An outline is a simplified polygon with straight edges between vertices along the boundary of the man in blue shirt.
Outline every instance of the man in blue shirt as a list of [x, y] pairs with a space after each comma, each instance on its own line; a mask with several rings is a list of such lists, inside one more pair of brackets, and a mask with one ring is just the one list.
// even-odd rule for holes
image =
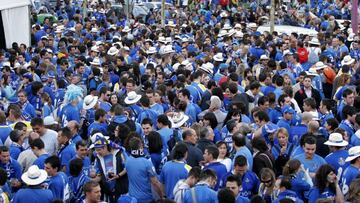
[[21, 187], [21, 182], [19, 181], [21, 178], [22, 173], [22, 169], [19, 163], [15, 160], [10, 157], [10, 153], [8, 148], [5, 146], [0, 146], [0, 168], [2, 168], [7, 172], [8, 176], [8, 180], [13, 179], [12, 183], [11, 181], [11, 186], [13, 190]]
[[189, 90], [185, 89], [183, 89], [179, 92], [178, 96], [179, 100], [186, 103], [186, 105], [185, 114], [189, 116], [190, 118], [188, 122], [189, 125], [197, 121], [197, 116], [201, 111], [200, 107], [196, 104], [191, 102], [190, 98], [190, 94]]
[[205, 150], [204, 155], [203, 155], [205, 163], [204, 170], [209, 169], [211, 169], [215, 171], [217, 176], [217, 182], [214, 188], [215, 191], [217, 191], [219, 187], [221, 179], [227, 172], [226, 166], [223, 164], [217, 161], [217, 159], [219, 155], [219, 149], [215, 146], [209, 146], [205, 148]]
[[309, 172], [311, 177], [314, 178], [317, 170], [321, 165], [326, 164], [326, 162], [323, 158], [316, 154], [315, 155], [316, 147], [316, 138], [313, 136], [306, 136], [304, 140], [304, 145], [302, 146], [304, 150], [304, 153], [302, 153], [294, 157], [294, 159], [298, 159], [301, 163], [303, 163], [305, 169], [310, 171]]
[[92, 122], [88, 128], [88, 137], [90, 137], [94, 131], [100, 132], [105, 135], [106, 133], [107, 135], [107, 131], [106, 116], [107, 112], [103, 109], [100, 108], [95, 111], [95, 121], [93, 123]]
[[80, 127], [79, 123], [77, 121], [73, 120], [71, 122], [70, 120], [66, 126], [71, 130], [72, 134], [71, 143], [77, 144], [76, 143], [83, 140], [82, 139], [82, 138], [79, 133]]
[[45, 167], [45, 161], [50, 155], [46, 152], [44, 143], [39, 137], [38, 139], [32, 140], [30, 144], [31, 149], [34, 154], [35, 154], [37, 158], [33, 163], [33, 165], [37, 165], [39, 169], [44, 169]]
[[60, 170], [69, 174], [69, 172], [68, 165], [70, 160], [76, 155], [75, 148], [75, 144], [69, 142], [72, 137], [72, 135], [71, 131], [68, 127], [64, 127], [58, 131], [58, 135], [57, 138], [60, 148], [58, 152], [58, 157], [60, 158], [61, 162], [61, 166]]
[[240, 177], [233, 175], [231, 175], [227, 177], [226, 182], [226, 188], [230, 189], [234, 194], [236, 199], [235, 203], [248, 203], [250, 202], [248, 198], [244, 197], [240, 194], [241, 188], [242, 190], [242, 185]]
[[330, 150], [332, 153], [325, 157], [325, 161], [333, 167], [337, 172], [337, 177], [341, 177], [343, 171], [347, 168], [349, 164], [345, 162], [349, 154], [345, 149], [345, 148], [348, 144], [348, 142], [344, 140], [343, 139], [342, 135], [339, 133], [331, 133], [329, 137], [328, 141], [324, 143], [324, 144], [329, 146]]
[[50, 178], [48, 184], [48, 189], [53, 193], [54, 199], [60, 199], [65, 201], [69, 199], [70, 198], [68, 181], [68, 177], [62, 172], [60, 172], [61, 166], [61, 162], [60, 158], [54, 155], [49, 157], [45, 160], [45, 169], [47, 173]]
[[87, 147], [88, 145], [86, 141], [80, 141], [75, 144], [76, 150], [76, 154], [74, 158], [73, 156], [73, 159], [77, 159], [77, 158], [82, 160], [83, 162], [83, 172], [84, 174], [89, 176], [90, 174], [90, 164], [91, 162], [89, 157], [88, 156], [88, 151]]
[[224, 187], [226, 186], [227, 177], [234, 175], [239, 176], [241, 179], [241, 185], [240, 190], [239, 192], [240, 196], [250, 199], [253, 195], [258, 193], [258, 189], [260, 184], [260, 182], [256, 174], [248, 169], [248, 166], [247, 161], [245, 156], [241, 155], [240, 155], [235, 158], [234, 165], [234, 169], [230, 172], [229, 172], [222, 177], [221, 185], [219, 186]]
[[295, 112], [291, 106], [286, 105], [286, 106], [283, 107], [282, 110], [283, 117], [278, 121], [277, 125], [281, 128], [281, 127], [287, 129], [288, 133], [289, 132], [291, 131], [291, 127], [290, 125], [292, 120], [295, 113]]
[[202, 203], [216, 203], [217, 201], [217, 193], [212, 189], [216, 184], [217, 180], [216, 179], [216, 174], [213, 170], [209, 169], [207, 169], [202, 172], [200, 176], [201, 177], [199, 182], [192, 188], [186, 191], [184, 196], [183, 203], [197, 203], [195, 202]]
[[180, 143], [175, 146], [173, 156], [173, 160], [166, 162], [162, 168], [160, 175], [160, 181], [164, 184], [165, 188], [165, 193], [168, 198], [172, 199], [174, 198], [173, 191], [175, 186], [178, 181], [182, 179], [186, 179], [191, 168], [190, 166], [185, 163], [185, 161], [188, 155], [188, 150], [186, 144], [182, 143]]
[[339, 125], [339, 129], [340, 128], [346, 131], [347, 135], [351, 138], [355, 132], [355, 130], [353, 124], [354, 122], [355, 124], [355, 119], [357, 111], [355, 107], [347, 105], [343, 107], [342, 113], [344, 120], [343, 119]]
[[17, 160], [20, 153], [24, 150], [22, 146], [24, 142], [25, 136], [21, 131], [15, 129], [11, 132], [10, 133], [9, 137], [12, 142], [9, 148], [11, 158]]
[[153, 201], [152, 188], [153, 187], [161, 199], [165, 196], [162, 190], [162, 186], [158, 179], [155, 171], [151, 161], [145, 158], [141, 139], [137, 138], [138, 137], [133, 137], [129, 142], [131, 152], [131, 156], [126, 160], [125, 167], [128, 175], [129, 183], [129, 195], [136, 198], [138, 202], [142, 202], [147, 203]]
[[343, 195], [345, 196], [348, 194], [350, 185], [352, 181], [356, 178], [357, 178], [360, 173], [360, 146], [356, 146], [349, 149], [349, 157], [344, 161], [349, 162], [350, 162], [351, 165], [346, 168], [343, 174], [341, 182]]
[[83, 163], [82, 159], [76, 158], [72, 160], [71, 160], [69, 164], [69, 174], [72, 176], [69, 176], [69, 186], [72, 194], [71, 199], [70, 201], [79, 202], [83, 200], [84, 199], [83, 188], [84, 184], [90, 181], [90, 179], [87, 175], [83, 173]]
[[36, 117], [36, 113], [35, 109], [32, 104], [30, 104], [27, 98], [27, 96], [26, 92], [22, 90], [18, 93], [19, 103], [18, 103], [20, 106], [22, 110], [22, 116], [26, 121], [30, 121], [32, 118]]
[[241, 133], [237, 132], [232, 136], [233, 142], [233, 146], [236, 152], [235, 157], [234, 155], [233, 163], [235, 163], [236, 158], [241, 155], [242, 155], [246, 158], [247, 162], [247, 166], [248, 170], [252, 171], [253, 162], [253, 158], [252, 154], [246, 145], [246, 136], [242, 135]]

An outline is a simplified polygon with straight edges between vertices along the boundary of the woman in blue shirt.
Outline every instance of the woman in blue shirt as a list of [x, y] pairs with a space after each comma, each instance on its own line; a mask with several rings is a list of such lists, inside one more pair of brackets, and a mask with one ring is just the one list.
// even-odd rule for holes
[[337, 203], [345, 202], [344, 201], [344, 197], [339, 185], [339, 182], [336, 175], [336, 171], [330, 165], [326, 164], [320, 167], [317, 171], [315, 176], [316, 184], [313, 188], [310, 189], [309, 196], [309, 203], [314, 203], [319, 199], [321, 198], [334, 200]]
[[304, 192], [306, 192], [310, 190], [310, 189], [313, 185], [313, 183], [308, 171], [306, 171], [299, 160], [295, 159], [288, 161], [284, 167], [282, 172], [283, 176], [288, 177], [290, 178], [291, 182], [291, 190], [297, 193], [298, 197], [300, 198], [304, 198]]
[[159, 175], [163, 164], [166, 160], [163, 163], [163, 159], [167, 157], [162, 152], [163, 145], [161, 137], [159, 133], [155, 131], [151, 131], [147, 137], [148, 143], [148, 151], [151, 158], [151, 162], [152, 162], [155, 168], [156, 173]]

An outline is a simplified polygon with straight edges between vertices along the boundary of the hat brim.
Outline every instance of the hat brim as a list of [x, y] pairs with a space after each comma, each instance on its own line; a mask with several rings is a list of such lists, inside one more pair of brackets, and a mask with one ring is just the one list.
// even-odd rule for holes
[[42, 183], [46, 180], [48, 176], [46, 171], [40, 169], [40, 175], [39, 177], [35, 179], [31, 178], [28, 177], [28, 172], [25, 172], [21, 177], [22, 181], [28, 185], [38, 185]]
[[179, 122], [175, 123], [174, 124], [173, 118], [170, 117], [169, 120], [170, 120], [172, 125], [171, 127], [174, 128], [179, 128], [185, 124], [189, 119], [189, 116], [188, 116], [184, 114], [183, 113], [183, 117]]
[[320, 43], [314, 42], [309, 41], [308, 43], [314, 45], [320, 45]]
[[94, 107], [98, 101], [98, 97], [96, 96], [95, 96], [93, 101], [89, 104], [87, 106], [84, 102], [83, 109], [88, 110]]
[[333, 146], [344, 147], [348, 145], [348, 142], [343, 140], [341, 143], [335, 143], [328, 140], [328, 142], [327, 140], [324, 144], [329, 146]]
[[95, 65], [100, 66], [102, 64], [95, 62], [90, 62], [91, 65]]
[[131, 100], [127, 97], [126, 97], [124, 101], [126, 105], [127, 104], [134, 104], [138, 102], [141, 98], [142, 96], [141, 95], [137, 95], [136, 98], [135, 98]]
[[345, 162], [350, 162], [360, 156], [360, 154], [355, 156], [350, 156], [345, 159]]
[[341, 62], [341, 65], [349, 65], [355, 62], [355, 59], [353, 59], [347, 62]]
[[118, 54], [119, 52], [119, 50], [116, 50], [118, 51], [111, 53], [109, 50], [107, 53], [108, 55], [113, 56]]
[[317, 76], [318, 74], [317, 73], [313, 73], [308, 71], [306, 71], [306, 74], [312, 76]]

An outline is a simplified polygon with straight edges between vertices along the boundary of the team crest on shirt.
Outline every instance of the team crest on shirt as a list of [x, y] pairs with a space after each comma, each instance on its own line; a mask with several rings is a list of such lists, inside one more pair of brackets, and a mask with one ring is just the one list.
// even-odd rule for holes
[[247, 183], [251, 182], [250, 181], [249, 178], [246, 178], [245, 181]]
[[341, 156], [338, 160], [338, 164], [342, 166], [345, 165], [346, 161], [345, 163], [345, 158], [344, 160]]

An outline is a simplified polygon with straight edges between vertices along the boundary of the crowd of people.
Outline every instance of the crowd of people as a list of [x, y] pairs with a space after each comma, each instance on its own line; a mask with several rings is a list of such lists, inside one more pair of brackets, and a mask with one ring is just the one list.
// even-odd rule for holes
[[[238, 1], [234, 0], [202, 1], [167, 1], [165, 12], [165, 26], [161, 25], [161, 10], [152, 7], [146, 15], [126, 14], [111, 2], [96, 0], [64, 0], [42, 8], [32, 15], [31, 46], [14, 41], [11, 48], [0, 51], [0, 202], [31, 203], [60, 202], [81, 203], [112, 202], [125, 203], [172, 202], [181, 203], [242, 203], [360, 202], [360, 61], [360, 36], [350, 21], [352, 5], [350, 1], [324, 0], [276, 2], [275, 25], [289, 25], [290, 33], [258, 31], [269, 19], [270, 1]], [[300, 27], [318, 33], [309, 35], [298, 31]]]

